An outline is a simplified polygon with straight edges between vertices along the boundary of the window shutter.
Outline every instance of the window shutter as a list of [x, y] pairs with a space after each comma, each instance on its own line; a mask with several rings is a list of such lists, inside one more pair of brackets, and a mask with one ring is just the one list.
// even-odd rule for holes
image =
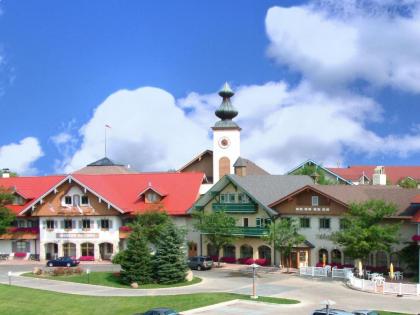
[[97, 228], [100, 229], [101, 227], [101, 220], [97, 220]]
[[60, 225], [61, 229], [64, 229], [64, 220], [60, 220]]
[[90, 220], [90, 228], [93, 229], [94, 227], [94, 220]]
[[30, 243], [28, 240], [25, 245], [26, 245], [26, 250], [24, 251], [29, 252], [30, 252]]
[[109, 219], [109, 229], [112, 229], [113, 227], [113, 220]]
[[46, 223], [46, 220], [43, 220], [42, 228], [43, 226], [44, 230], [47, 226]]
[[16, 241], [12, 241], [12, 252], [17, 252], [17, 248]]
[[83, 221], [81, 220], [78, 221], [79, 225], [79, 229], [82, 229], [83, 227]]
[[72, 220], [72, 229], [76, 228], [77, 227], [76, 222], [77, 224], [76, 220]]

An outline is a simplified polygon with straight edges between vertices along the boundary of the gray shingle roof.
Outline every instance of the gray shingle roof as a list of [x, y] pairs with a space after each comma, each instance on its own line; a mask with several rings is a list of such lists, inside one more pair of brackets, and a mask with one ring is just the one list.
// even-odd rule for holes
[[276, 201], [298, 189], [304, 187], [304, 186], [313, 184], [313, 180], [309, 176], [303, 175], [251, 175], [245, 176], [229, 175], [231, 178], [266, 206]]

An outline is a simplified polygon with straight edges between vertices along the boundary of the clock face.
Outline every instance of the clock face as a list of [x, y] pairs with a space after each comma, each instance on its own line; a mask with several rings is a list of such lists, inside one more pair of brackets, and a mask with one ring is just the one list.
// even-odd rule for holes
[[219, 146], [224, 149], [228, 148], [230, 146], [230, 142], [229, 138], [225, 137], [223, 137], [219, 139]]

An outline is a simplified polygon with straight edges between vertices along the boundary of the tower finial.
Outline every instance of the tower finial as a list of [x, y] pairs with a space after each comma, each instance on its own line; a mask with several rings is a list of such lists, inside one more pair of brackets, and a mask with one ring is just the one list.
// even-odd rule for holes
[[238, 115], [238, 111], [234, 107], [231, 102], [230, 98], [234, 95], [234, 93], [226, 81], [222, 88], [218, 93], [223, 99], [221, 104], [219, 108], [215, 111], [215, 115], [222, 120], [217, 122], [214, 127], [229, 128], [239, 128], [237, 124], [231, 120]]

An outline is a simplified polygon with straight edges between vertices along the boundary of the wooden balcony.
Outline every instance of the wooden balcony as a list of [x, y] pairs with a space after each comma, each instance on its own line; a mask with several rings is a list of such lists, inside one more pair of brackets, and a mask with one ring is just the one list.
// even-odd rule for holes
[[247, 214], [252, 213], [256, 213], [258, 208], [256, 204], [250, 203], [213, 203], [211, 208], [215, 211], [219, 211], [223, 210], [227, 213], [245, 213]]

